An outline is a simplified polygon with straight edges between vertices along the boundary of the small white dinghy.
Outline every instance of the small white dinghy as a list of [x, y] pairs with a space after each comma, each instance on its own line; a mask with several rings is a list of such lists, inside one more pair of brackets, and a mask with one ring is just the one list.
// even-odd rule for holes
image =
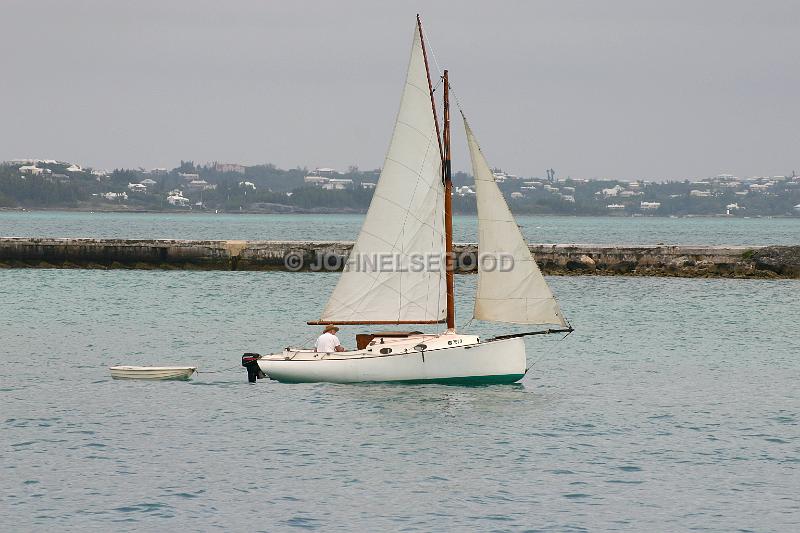
[[189, 366], [159, 367], [129, 366], [114, 366], [109, 368], [113, 379], [131, 379], [154, 380], [188, 380], [197, 369], [197, 367]]

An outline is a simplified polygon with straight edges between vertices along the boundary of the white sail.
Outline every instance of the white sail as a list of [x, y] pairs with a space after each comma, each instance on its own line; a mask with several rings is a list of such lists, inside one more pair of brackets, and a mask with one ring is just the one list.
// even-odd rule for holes
[[514, 219], [472, 131], [464, 117], [476, 188], [479, 242], [478, 282], [474, 310], [474, 318], [488, 321], [523, 324], [557, 324], [564, 327], [568, 326], [554, 296], [543, 277]]
[[420, 322], [441, 321], [446, 314], [446, 287], [444, 266], [437, 268], [436, 257], [441, 258], [444, 252], [444, 230], [443, 185], [441, 179], [441, 160], [419, 28], [416, 27], [406, 82], [391, 142], [375, 192], [363, 225], [346, 266], [321, 316], [323, 322]]

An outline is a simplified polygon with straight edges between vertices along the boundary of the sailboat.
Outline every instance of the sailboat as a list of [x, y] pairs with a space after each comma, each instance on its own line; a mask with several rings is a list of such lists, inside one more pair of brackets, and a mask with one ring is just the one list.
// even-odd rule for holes
[[[416, 331], [376, 331], [357, 336], [357, 350], [325, 353], [305, 348], [287, 347], [283, 352], [259, 357], [256, 363], [267, 377], [283, 382], [412, 382], [460, 383], [473, 384], [513, 383], [522, 379], [528, 368], [523, 336], [573, 331], [532, 256], [462, 111], [476, 187], [478, 224], [478, 277], [473, 319], [513, 324], [549, 326], [535, 331], [496, 336], [488, 339], [456, 331], [454, 297], [451, 189], [449, 82], [447, 69], [442, 75], [443, 119], [440, 129], [421, 21], [417, 18], [406, 79], [390, 146], [365, 220], [338, 282], [318, 320], [308, 321], [309, 325], [341, 325], [386, 326], [444, 324], [447, 328], [439, 334], [426, 334]], [[500, 261], [508, 268], [497, 268]]]

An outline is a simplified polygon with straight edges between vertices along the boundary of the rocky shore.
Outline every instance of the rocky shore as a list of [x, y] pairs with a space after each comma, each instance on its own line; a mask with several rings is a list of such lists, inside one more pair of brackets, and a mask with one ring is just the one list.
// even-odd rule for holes
[[[0, 268], [184, 269], [205, 270], [291, 270], [340, 269], [352, 247], [352, 242], [318, 241], [279, 241], [94, 239], [0, 238]], [[556, 275], [602, 275], [800, 279], [800, 246], [779, 246], [757, 247], [732, 246], [543, 244], [531, 244], [530, 248], [544, 273]], [[475, 272], [477, 245], [470, 243], [455, 244], [458, 273]]]

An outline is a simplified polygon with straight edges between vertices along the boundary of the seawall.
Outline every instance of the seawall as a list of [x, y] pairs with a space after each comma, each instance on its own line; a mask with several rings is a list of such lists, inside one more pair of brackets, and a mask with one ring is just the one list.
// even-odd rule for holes
[[[327, 259], [326, 269], [340, 269], [352, 247], [353, 242], [318, 241], [165, 240], [48, 238], [0, 238], [0, 268], [192, 269], [199, 270], [294, 270], [297, 263], [301, 263], [300, 270], [313, 270], [322, 256]], [[546, 244], [545, 244], [531, 244], [530, 248], [544, 273], [560, 275], [610, 275], [800, 279], [800, 246], [771, 246], [767, 247], [729, 246]], [[477, 252], [476, 244], [463, 243], [454, 245], [461, 273], [474, 272]], [[295, 263], [287, 266], [286, 258], [291, 255]]]

